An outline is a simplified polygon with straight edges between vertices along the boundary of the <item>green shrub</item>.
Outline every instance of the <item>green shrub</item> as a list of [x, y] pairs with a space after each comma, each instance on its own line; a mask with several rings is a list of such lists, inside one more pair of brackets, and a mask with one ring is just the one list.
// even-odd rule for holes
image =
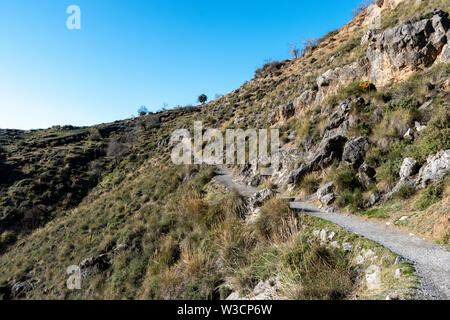
[[344, 253], [336, 249], [329, 248], [315, 244], [310, 245], [304, 238], [297, 245], [285, 253], [282, 259], [285, 268], [281, 276], [283, 283], [282, 291], [286, 298], [296, 300], [337, 300], [344, 299], [353, 291], [355, 280], [355, 273], [353, 268]]
[[348, 190], [344, 190], [338, 194], [336, 201], [336, 205], [343, 208], [344, 207], [348, 206], [351, 212], [356, 213], [361, 210], [362, 206], [363, 206], [364, 200], [362, 191], [358, 188], [353, 191]]
[[434, 112], [433, 116], [429, 122], [427, 127], [421, 134], [419, 139], [406, 149], [406, 155], [415, 159], [421, 163], [425, 162], [428, 156], [436, 153], [441, 150], [446, 150], [450, 149], [450, 130], [449, 126], [450, 122], [450, 111], [443, 108], [441, 108]]
[[277, 198], [271, 198], [261, 209], [261, 214], [255, 224], [256, 233], [262, 240], [284, 240], [288, 238], [297, 226], [298, 221], [297, 220], [295, 214], [286, 200]]
[[444, 184], [436, 185], [432, 185], [434, 184], [430, 185], [425, 189], [421, 191], [419, 199], [416, 202], [416, 207], [420, 210], [425, 210], [432, 205], [442, 199], [443, 189]]
[[317, 191], [320, 186], [320, 184], [321, 180], [317, 178], [314, 174], [310, 174], [306, 176], [305, 176], [302, 181], [301, 184], [301, 188], [309, 195], [313, 194]]
[[396, 196], [400, 198], [401, 199], [408, 199], [414, 195], [415, 193], [415, 189], [406, 184], [403, 184], [396, 193]]
[[331, 174], [331, 178], [335, 183], [337, 193], [338, 192], [353, 190], [361, 186], [357, 177], [357, 173], [355, 169], [351, 166], [343, 166], [343, 167], [332, 170]]
[[17, 235], [15, 232], [11, 231], [6, 231], [2, 233], [0, 237], [0, 253], [5, 250], [8, 246], [16, 242], [17, 240]]

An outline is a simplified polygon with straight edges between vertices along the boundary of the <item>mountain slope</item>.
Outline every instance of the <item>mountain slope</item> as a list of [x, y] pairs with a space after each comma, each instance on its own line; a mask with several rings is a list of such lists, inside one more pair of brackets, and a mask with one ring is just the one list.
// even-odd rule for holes
[[[328, 299], [414, 297], [412, 269], [408, 264], [395, 265], [396, 255], [370, 241], [323, 222], [293, 212], [286, 201], [270, 197], [255, 204], [233, 192], [229, 192], [216, 182], [214, 168], [206, 166], [173, 166], [170, 157], [170, 135], [176, 128], [192, 129], [194, 120], [202, 120], [205, 128], [280, 128], [282, 142], [280, 170], [271, 178], [261, 176], [254, 166], [234, 167], [235, 178], [269, 194], [278, 192], [287, 197], [314, 194], [321, 185], [334, 182], [334, 201], [325, 204], [353, 214], [379, 219], [433, 240], [449, 243], [448, 179], [449, 160], [445, 151], [450, 149], [449, 113], [449, 22], [446, 1], [406, 1], [377, 1], [345, 26], [314, 43], [297, 59], [270, 63], [255, 72], [255, 78], [236, 90], [201, 107], [186, 107], [88, 128], [62, 127], [28, 132], [0, 130], [0, 271], [0, 293], [4, 298], [95, 299], [199, 298], [204, 299], [225, 298], [233, 292], [251, 296], [260, 283], [276, 282], [276, 298], [305, 299]], [[66, 287], [66, 267], [79, 264], [83, 277], [83, 290], [73, 292]], [[383, 280], [380, 287], [372, 290], [365, 280], [365, 270], [374, 265], [379, 268]], [[338, 248], [316, 236], [316, 230], [336, 233], [336, 242], [349, 244]], [[379, 11], [382, 17], [379, 31], [367, 31], [367, 25]], [[418, 162], [404, 167], [406, 157]], [[305, 275], [311, 266], [319, 266]]]

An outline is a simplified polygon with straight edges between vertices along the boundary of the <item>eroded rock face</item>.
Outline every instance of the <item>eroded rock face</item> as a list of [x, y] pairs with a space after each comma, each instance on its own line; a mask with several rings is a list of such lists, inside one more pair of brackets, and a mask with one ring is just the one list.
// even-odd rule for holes
[[356, 167], [359, 167], [363, 163], [366, 153], [368, 149], [369, 145], [367, 138], [360, 136], [362, 137], [353, 138], [348, 141], [345, 145], [342, 157], [342, 161], [343, 160], [351, 164]]
[[[449, 34], [450, 23], [447, 13], [440, 11], [435, 13], [431, 19], [426, 19], [419, 21], [408, 21], [400, 25], [385, 31], [384, 33], [374, 36], [369, 45], [367, 55], [370, 65], [370, 81], [377, 86], [385, 86], [394, 79], [404, 78], [412, 72], [426, 68], [432, 65], [442, 53], [447, 43]], [[446, 60], [446, 52], [443, 59]]]
[[298, 111], [299, 111], [306, 108], [312, 104], [313, 103], [316, 96], [316, 91], [314, 91], [310, 89], [308, 89], [293, 101], [294, 108]]
[[295, 109], [294, 104], [295, 103], [291, 102], [286, 104], [281, 105], [270, 115], [268, 120], [270, 124], [274, 124], [280, 121], [285, 121], [289, 119], [295, 115]]
[[303, 177], [311, 171], [311, 167], [309, 165], [302, 163], [298, 168], [290, 172], [287, 182], [288, 184], [292, 184], [297, 185], [303, 178]]
[[413, 189], [418, 190], [426, 188], [430, 184], [438, 184], [442, 182], [450, 170], [450, 150], [443, 150], [434, 155], [429, 156], [425, 165], [420, 170], [416, 178], [411, 177], [418, 168], [417, 164], [411, 159], [405, 159], [400, 171], [400, 180], [390, 193], [385, 195], [385, 200], [391, 198], [403, 185]]
[[350, 103], [350, 99], [347, 99], [339, 105], [337, 109], [329, 118], [324, 128], [324, 131], [326, 131], [337, 128], [348, 118], [349, 112], [351, 108]]

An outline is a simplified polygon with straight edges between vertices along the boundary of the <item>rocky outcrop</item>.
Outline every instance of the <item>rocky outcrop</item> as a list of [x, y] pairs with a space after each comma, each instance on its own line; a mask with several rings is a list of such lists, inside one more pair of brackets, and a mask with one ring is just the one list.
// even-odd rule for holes
[[297, 112], [308, 107], [309, 106], [314, 102], [316, 95], [316, 91], [309, 89], [305, 91], [300, 95], [300, 96], [295, 99], [294, 98], [293, 105]]
[[437, 184], [443, 181], [444, 177], [446, 176], [450, 169], [450, 150], [447, 150], [438, 152], [435, 156], [429, 156], [426, 163], [420, 170], [418, 175], [417, 182], [420, 188], [425, 188], [429, 183]]
[[414, 173], [418, 171], [418, 166], [414, 159], [405, 159], [400, 170], [400, 180], [390, 193], [387, 194], [384, 198], [385, 200], [391, 198], [393, 194], [399, 191], [401, 187], [406, 186], [412, 189], [418, 190], [426, 188], [430, 184], [438, 184], [442, 182], [450, 170], [450, 150], [443, 150], [434, 155], [429, 156], [426, 163], [420, 170], [415, 178], [413, 178]]
[[108, 254], [101, 254], [100, 256], [88, 258], [83, 260], [79, 265], [83, 279], [97, 272], [101, 272], [106, 270], [110, 265], [111, 264], [110, 257]]
[[324, 128], [324, 131], [326, 131], [334, 129], [339, 127], [344, 121], [348, 119], [349, 112], [351, 108], [350, 104], [351, 100], [347, 99], [338, 106], [336, 112], [332, 113], [327, 122]]
[[295, 109], [294, 104], [292, 102], [285, 104], [281, 105], [273, 112], [269, 115], [268, 120], [270, 124], [274, 124], [281, 121], [285, 121], [289, 119], [295, 115]]
[[369, 68], [369, 60], [365, 57], [359, 59], [353, 63], [340, 67], [334, 69], [330, 69], [320, 76], [316, 80], [319, 90], [316, 96], [315, 103], [317, 105], [321, 104], [330, 94], [336, 93], [339, 89], [347, 86], [355, 81], [364, 81], [368, 80]]
[[[400, 25], [385, 31], [384, 33], [374, 36], [369, 45], [367, 55], [370, 66], [370, 81], [377, 86], [384, 86], [388, 84], [393, 80], [399, 80], [404, 79], [414, 71], [421, 70], [430, 66], [441, 56], [440, 60], [445, 59], [447, 50], [446, 45], [448, 40], [450, 24], [447, 13], [440, 11], [435, 13], [432, 18], [418, 21], [408, 21]], [[441, 54], [445, 50], [444, 59]]]
[[401, 179], [408, 178], [416, 174], [420, 167], [418, 163], [418, 162], [411, 158], [405, 158], [402, 164], [400, 171], [400, 177]]
[[376, 172], [375, 169], [366, 164], [362, 164], [359, 169], [358, 172], [358, 179], [361, 185], [366, 189], [368, 189], [371, 183], [375, 181]]
[[342, 156], [342, 160], [347, 162], [351, 164], [355, 167], [359, 167], [363, 163], [366, 153], [368, 149], [369, 145], [367, 138], [360, 136], [362, 137], [352, 138], [345, 144], [344, 149]]
[[255, 300], [259, 301], [264, 300], [280, 300], [280, 294], [281, 284], [278, 276], [269, 279], [265, 281], [260, 281], [256, 286], [251, 293], [245, 296], [241, 297], [238, 291], [233, 292], [230, 296], [228, 296], [226, 300]]
[[364, 37], [363, 42], [369, 42], [367, 56], [359, 59], [347, 65], [328, 70], [316, 79], [318, 90], [315, 96], [315, 105], [320, 105], [327, 97], [355, 81], [369, 81], [377, 87], [382, 87], [394, 82], [406, 79], [412, 73], [429, 67], [436, 62], [449, 62], [450, 54], [449, 42], [450, 36], [450, 24], [447, 13], [438, 10], [431, 18], [418, 21], [413, 19], [377, 35], [373, 30]]
[[333, 161], [335, 159], [341, 160], [343, 150], [344, 146], [347, 141], [346, 137], [339, 135], [337, 135], [332, 137], [323, 139], [313, 157], [311, 161], [310, 166], [313, 171], [319, 170], [330, 165]]
[[301, 181], [305, 175], [309, 173], [311, 171], [311, 167], [308, 165], [304, 163], [301, 163], [298, 168], [290, 172], [290, 173], [287, 180], [287, 184], [291, 184], [296, 185], [301, 182]]

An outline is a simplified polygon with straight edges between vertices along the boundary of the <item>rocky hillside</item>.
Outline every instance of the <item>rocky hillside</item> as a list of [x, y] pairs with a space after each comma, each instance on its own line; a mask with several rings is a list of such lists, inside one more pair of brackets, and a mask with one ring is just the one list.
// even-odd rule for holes
[[[82, 128], [62, 127], [34, 131], [0, 130], [0, 298], [91, 299], [175, 299], [271, 298], [275, 299], [430, 298], [420, 291], [412, 266], [376, 243], [350, 233], [336, 226], [291, 210], [285, 198], [301, 198], [320, 206], [326, 211], [343, 212], [395, 227], [430, 241], [447, 245], [450, 240], [449, 184], [450, 154], [449, 100], [450, 48], [449, 6], [446, 0], [380, 0], [370, 6], [346, 25], [307, 46], [301, 56], [295, 59], [268, 63], [256, 71], [254, 78], [236, 90], [200, 107], [184, 107], [108, 124]], [[174, 166], [171, 161], [170, 135], [176, 128], [192, 129], [196, 119], [211, 128], [279, 128], [281, 134], [280, 167], [273, 176], [262, 176], [256, 163], [231, 168], [235, 181], [261, 191], [249, 199], [219, 183], [214, 166]], [[77, 264], [82, 270], [82, 290], [71, 291], [66, 286], [66, 267]], [[376, 29], [368, 29], [377, 15], [382, 17]]]

